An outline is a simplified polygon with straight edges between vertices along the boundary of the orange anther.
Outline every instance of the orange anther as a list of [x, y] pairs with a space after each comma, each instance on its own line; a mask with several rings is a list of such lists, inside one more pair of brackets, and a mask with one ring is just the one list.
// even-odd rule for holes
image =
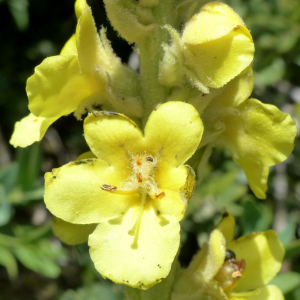
[[165, 197], [166, 193], [165, 195], [165, 192], [161, 192], [161, 193], [157, 195], [156, 193], [155, 195], [155, 199], [163, 199], [161, 198]]
[[101, 187], [102, 190], [111, 191], [116, 191], [117, 189], [117, 187], [112, 185], [103, 184]]
[[136, 158], [136, 163], [137, 165], [141, 165], [142, 161], [141, 163], [141, 158], [142, 157], [138, 156]]
[[142, 177], [141, 173], [137, 173], [136, 175], [138, 182], [142, 182]]
[[238, 279], [242, 277], [242, 275], [240, 271], [236, 271], [232, 273], [232, 278], [234, 279]]

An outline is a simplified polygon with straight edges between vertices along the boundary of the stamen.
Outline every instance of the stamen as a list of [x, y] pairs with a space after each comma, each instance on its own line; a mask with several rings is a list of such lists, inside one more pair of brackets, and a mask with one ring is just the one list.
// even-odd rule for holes
[[166, 194], [164, 193], [166, 192], [161, 192], [161, 193], [157, 195], [156, 193], [155, 195], [155, 199], [160, 199], [164, 198]]
[[142, 177], [141, 173], [137, 173], [136, 175], [138, 182], [142, 183], [140, 182], [142, 182]]
[[136, 163], [137, 165], [141, 165], [141, 158], [142, 157], [138, 156], [136, 158]]
[[116, 191], [117, 189], [117, 187], [112, 185], [103, 184], [101, 187], [102, 190], [111, 191]]
[[128, 231], [128, 234], [132, 236], [134, 236], [134, 238], [133, 242], [131, 246], [134, 250], [135, 249], [138, 247], [137, 239], [138, 241], [138, 235], [140, 227], [141, 220], [145, 203], [147, 197], [147, 193], [145, 192], [144, 191], [141, 197], [141, 202], [139, 214], [135, 223], [131, 230]]

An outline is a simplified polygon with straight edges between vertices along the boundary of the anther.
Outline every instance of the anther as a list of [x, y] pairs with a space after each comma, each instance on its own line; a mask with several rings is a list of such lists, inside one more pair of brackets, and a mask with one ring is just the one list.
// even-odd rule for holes
[[161, 193], [157, 195], [156, 193], [155, 195], [155, 199], [163, 199], [161, 198], [165, 197], [166, 193], [165, 195], [165, 192], [161, 192]]
[[142, 157], [138, 156], [136, 158], [136, 163], [137, 165], [141, 165], [141, 158]]
[[141, 173], [137, 173], [136, 175], [138, 182], [142, 182], [142, 177]]
[[103, 184], [102, 186], [101, 184], [101, 188], [102, 190], [111, 191], [116, 191], [117, 189], [117, 187], [112, 185]]

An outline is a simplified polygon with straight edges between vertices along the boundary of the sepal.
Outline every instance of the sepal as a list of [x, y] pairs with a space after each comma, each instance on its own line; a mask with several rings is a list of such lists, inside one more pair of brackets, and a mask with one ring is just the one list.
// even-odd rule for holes
[[143, 6], [135, 0], [104, 0], [106, 11], [110, 21], [115, 30], [126, 40], [131, 44], [139, 42], [149, 37], [154, 28], [154, 18], [151, 9]]

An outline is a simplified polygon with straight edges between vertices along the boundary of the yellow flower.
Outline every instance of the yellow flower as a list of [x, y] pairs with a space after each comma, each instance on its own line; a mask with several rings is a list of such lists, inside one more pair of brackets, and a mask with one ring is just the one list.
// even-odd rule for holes
[[97, 158], [82, 159], [68, 164], [45, 175], [45, 203], [52, 214], [66, 222], [77, 224], [98, 224], [95, 230], [89, 237], [90, 254], [96, 268], [105, 278], [109, 278], [115, 282], [137, 288], [146, 289], [159, 282], [168, 275], [180, 242], [180, 229], [179, 222], [184, 216], [187, 204], [193, 190], [195, 181], [193, 171], [187, 166], [183, 165], [195, 151], [201, 139], [203, 126], [196, 109], [191, 105], [180, 102], [169, 102], [162, 105], [150, 115], [143, 134], [135, 123], [122, 114], [107, 112], [100, 112], [88, 115], [84, 123], [84, 131], [86, 140], [91, 150]]
[[252, 92], [254, 81], [252, 70], [250, 69], [232, 81], [225, 86], [216, 98], [211, 100], [210, 105], [206, 108], [202, 114], [208, 138], [211, 131], [216, 131], [220, 133], [211, 143], [216, 146], [226, 147], [231, 153], [234, 159], [245, 171], [250, 187], [258, 198], [266, 198], [267, 180], [269, 172], [269, 167], [274, 165], [283, 161], [289, 156], [292, 151], [297, 130], [295, 123], [289, 114], [281, 112], [278, 108], [273, 105], [264, 104], [258, 100], [252, 98], [248, 98]]
[[186, 24], [183, 30], [181, 40], [183, 47], [184, 62], [187, 76], [193, 85], [205, 93], [209, 92], [209, 88], [219, 88], [235, 77], [252, 63], [254, 52], [254, 44], [250, 33], [241, 18], [230, 7], [225, 4], [217, 2], [210, 2], [203, 6], [198, 14], [195, 14]]
[[80, 119], [82, 114], [95, 109], [103, 109], [116, 110], [134, 117], [142, 117], [142, 105], [139, 99], [139, 79], [136, 73], [121, 63], [120, 59], [115, 56], [103, 28], [98, 35], [90, 9], [85, 0], [76, 0], [75, 9], [78, 20], [76, 32], [66, 44], [59, 55], [46, 58], [40, 65], [35, 68], [35, 73], [28, 79], [26, 89], [29, 100], [29, 107], [31, 114], [16, 124], [14, 133], [10, 141], [12, 145], [24, 147], [42, 139], [48, 127], [60, 117], [74, 112], [75, 116]]
[[[254, 83], [254, 77], [251, 67], [222, 88], [207, 95], [199, 94], [193, 96], [187, 101], [196, 107], [203, 121], [205, 130], [203, 138], [201, 142], [200, 147], [207, 145], [227, 148], [231, 153], [235, 162], [241, 166], [245, 172], [250, 186], [253, 191], [258, 198], [266, 198], [267, 182], [269, 171], [269, 167], [284, 161], [292, 152], [297, 129], [294, 121], [288, 113], [282, 113], [278, 108], [273, 105], [265, 104], [256, 99], [249, 98], [252, 92]], [[179, 96], [174, 98], [179, 100]]]
[[208, 299], [253, 300], [283, 300], [284, 298], [281, 291], [275, 286], [270, 285], [266, 286], [279, 271], [281, 267], [285, 251], [275, 232], [271, 230], [264, 232], [253, 233], [232, 241], [235, 223], [234, 217], [227, 212], [214, 231], [211, 233], [209, 241], [195, 257], [188, 268], [183, 270], [174, 286], [175, 287], [172, 300], [186, 299], [181, 297], [187, 289], [193, 297], [187, 299]]

